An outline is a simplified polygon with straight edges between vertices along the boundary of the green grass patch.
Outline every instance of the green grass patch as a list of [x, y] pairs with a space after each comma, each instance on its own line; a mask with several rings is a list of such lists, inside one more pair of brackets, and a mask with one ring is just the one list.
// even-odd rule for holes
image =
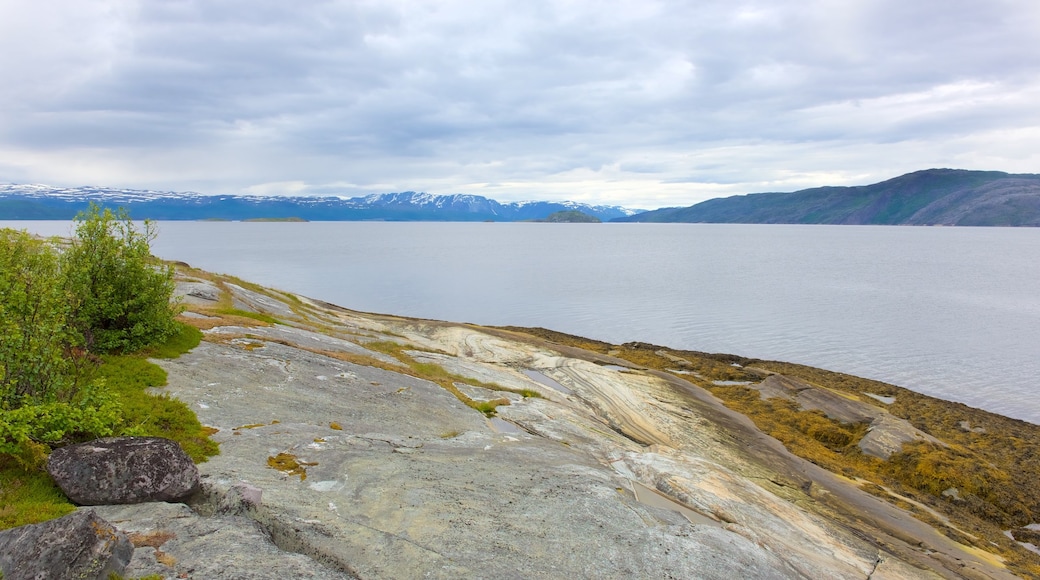
[[[378, 341], [364, 344], [364, 348], [392, 356], [407, 365], [408, 370], [407, 374], [433, 382], [450, 392], [466, 405], [490, 417], [496, 416], [496, 406], [509, 405], [509, 400], [503, 398], [490, 401], [477, 401], [467, 396], [456, 387], [455, 383], [461, 383], [497, 391], [513, 392], [528, 397], [540, 398], [540, 394], [535, 391], [527, 389], [510, 389], [494, 383], [488, 383], [475, 379], [451, 373], [438, 364], [417, 361], [403, 351], [408, 350], [423, 350], [416, 347], [409, 347], [390, 341]], [[393, 368], [387, 368], [395, 372], [401, 372], [405, 369]]]
[[200, 344], [203, 335], [200, 330], [192, 326], [177, 322], [178, 329], [177, 332], [162, 344], [150, 346], [137, 353], [151, 358], [157, 358], [170, 359], [179, 357], [180, 355], [188, 352]]
[[76, 509], [46, 473], [42, 471], [27, 472], [15, 462], [0, 457], [0, 530], [54, 519], [68, 514]]
[[267, 323], [272, 325], [281, 323], [278, 319], [266, 314], [235, 308], [220, 308], [215, 310], [215, 314], [243, 317]]
[[167, 395], [153, 395], [145, 391], [150, 387], [160, 387], [166, 384], [166, 372], [140, 355], [123, 355], [119, 356], [105, 356], [97, 370], [97, 377], [104, 378], [111, 392], [115, 394], [122, 407], [124, 422], [124, 431], [135, 435], [163, 437], [177, 441], [194, 461], [201, 462], [218, 453], [217, 444], [208, 439], [194, 413], [182, 402], [171, 398]]

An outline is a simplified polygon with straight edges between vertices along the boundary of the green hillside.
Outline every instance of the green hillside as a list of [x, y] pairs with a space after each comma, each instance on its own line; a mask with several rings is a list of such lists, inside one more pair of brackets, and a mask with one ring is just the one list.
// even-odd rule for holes
[[760, 193], [713, 199], [689, 207], [660, 209], [613, 221], [639, 222], [746, 223], [802, 224], [945, 225], [974, 226], [1040, 226], [1040, 175], [946, 169], [929, 169], [908, 174], [873, 185], [849, 187], [820, 187], [788, 193]]

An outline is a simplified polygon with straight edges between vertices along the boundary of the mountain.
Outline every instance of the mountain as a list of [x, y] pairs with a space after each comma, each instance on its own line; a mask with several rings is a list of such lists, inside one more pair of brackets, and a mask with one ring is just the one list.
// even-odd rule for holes
[[689, 207], [660, 209], [613, 220], [627, 222], [773, 223], [806, 224], [942, 225], [975, 226], [1040, 226], [1040, 174], [1011, 174], [995, 171], [976, 171], [949, 169], [929, 169], [911, 173], [872, 185], [849, 187], [820, 187], [788, 193], [760, 193], [713, 199]]
[[569, 201], [557, 202], [536, 201], [503, 203], [477, 195], [436, 195], [412, 192], [376, 194], [360, 197], [298, 197], [207, 195], [190, 192], [173, 192], [89, 187], [59, 188], [42, 185], [0, 184], [0, 219], [12, 220], [31, 219], [70, 219], [93, 202], [106, 207], [125, 206], [135, 219], [170, 220], [296, 218], [313, 221], [347, 221], [370, 220], [401, 221], [518, 221], [542, 219], [559, 211], [580, 211], [605, 221], [634, 214], [638, 211], [615, 206], [591, 205]]

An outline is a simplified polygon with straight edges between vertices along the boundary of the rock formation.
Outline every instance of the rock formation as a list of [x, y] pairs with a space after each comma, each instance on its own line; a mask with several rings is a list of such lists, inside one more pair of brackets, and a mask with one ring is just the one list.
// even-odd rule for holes
[[[213, 310], [200, 309], [207, 339], [187, 356], [159, 362], [169, 373], [169, 387], [158, 390], [187, 402], [205, 424], [216, 428], [222, 454], [199, 466], [203, 492], [188, 507], [164, 504], [101, 508], [122, 530], [168, 539], [158, 548], [140, 547], [127, 573], [217, 578], [301, 576], [379, 578], [543, 577], [548, 578], [1012, 578], [997, 559], [949, 538], [907, 512], [792, 454], [702, 389], [668, 373], [635, 368], [623, 361], [500, 330], [358, 313], [299, 297], [229, 285], [235, 307], [261, 312], [285, 322], [274, 326], [242, 326], [242, 319], [220, 325]], [[208, 535], [228, 534], [221, 558], [234, 564], [224, 571], [209, 566]], [[499, 405], [492, 420], [470, 407], [492, 400]]]

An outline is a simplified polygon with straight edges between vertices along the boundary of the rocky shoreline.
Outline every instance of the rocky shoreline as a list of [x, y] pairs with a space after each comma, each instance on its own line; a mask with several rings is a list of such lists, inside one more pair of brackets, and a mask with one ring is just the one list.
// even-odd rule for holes
[[[204, 343], [179, 359], [157, 361], [168, 373], [169, 385], [155, 391], [185, 401], [214, 433], [222, 453], [199, 466], [203, 490], [187, 503], [89, 507], [121, 531], [141, 538], [125, 576], [157, 574], [167, 578], [523, 578], [1015, 578], [998, 556], [960, 542], [905, 509], [865, 491], [857, 481], [833, 473], [796, 456], [701, 387], [676, 374], [634, 365], [630, 361], [508, 330], [362, 313], [181, 268], [178, 287], [187, 308], [183, 319], [203, 329]], [[807, 397], [804, 386], [777, 378], [761, 387], [778, 396]], [[881, 450], [908, 437], [928, 437], [900, 424], [877, 442]], [[277, 325], [214, 312], [221, 299], [241, 313], [277, 319]], [[856, 403], [847, 412], [872, 412], [869, 405]], [[493, 421], [475, 408], [496, 409]], [[531, 371], [552, 380], [536, 381]]]

